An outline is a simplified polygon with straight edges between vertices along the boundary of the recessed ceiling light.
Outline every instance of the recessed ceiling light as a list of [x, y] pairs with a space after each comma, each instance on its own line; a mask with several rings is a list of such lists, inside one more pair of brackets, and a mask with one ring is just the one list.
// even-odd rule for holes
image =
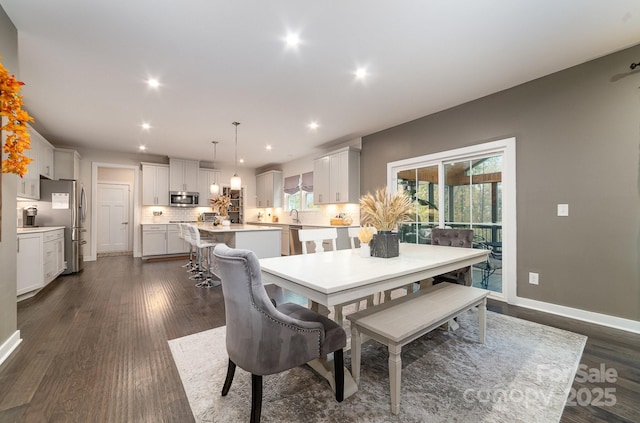
[[148, 78], [146, 82], [147, 82], [147, 84], [150, 88], [155, 89], [159, 88], [160, 84], [157, 78]]
[[360, 68], [358, 68], [354, 73], [355, 77], [359, 80], [363, 80], [367, 77], [368, 73], [366, 69], [367, 68], [362, 67]]
[[312, 121], [312, 122], [308, 124], [308, 128], [312, 130], [316, 130], [319, 126], [319, 125], [316, 121]]
[[145, 122], [144, 121], [141, 125], [141, 128], [144, 130], [150, 130], [151, 126], [149, 123]]
[[239, 161], [239, 163], [244, 163], [244, 159], [242, 158], [240, 158]]
[[272, 146], [268, 144], [266, 146], [266, 150], [269, 151], [271, 151], [272, 150]]
[[140, 151], [144, 151], [146, 150], [146, 146], [144, 145], [140, 145], [139, 148]]
[[300, 38], [298, 34], [292, 33], [288, 33], [286, 37], [285, 38], [286, 45], [293, 48], [297, 47], [300, 43]]

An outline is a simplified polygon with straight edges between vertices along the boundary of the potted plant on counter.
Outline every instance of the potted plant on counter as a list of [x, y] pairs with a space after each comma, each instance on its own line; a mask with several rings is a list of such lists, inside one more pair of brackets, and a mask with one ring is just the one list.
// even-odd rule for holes
[[397, 232], [393, 232], [399, 223], [410, 221], [415, 211], [411, 198], [402, 191], [389, 196], [386, 187], [376, 190], [374, 195], [368, 193], [360, 198], [360, 203], [361, 211], [360, 220], [362, 225], [370, 225], [376, 228], [378, 232], [373, 238], [371, 242], [371, 254], [376, 257], [391, 258], [399, 255], [399, 241]]

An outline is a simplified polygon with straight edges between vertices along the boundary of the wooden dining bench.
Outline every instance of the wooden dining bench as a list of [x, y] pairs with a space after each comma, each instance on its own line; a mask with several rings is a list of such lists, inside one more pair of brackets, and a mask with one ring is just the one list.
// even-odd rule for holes
[[441, 283], [434, 286], [346, 316], [351, 321], [351, 355], [352, 375], [355, 381], [359, 384], [362, 338], [363, 334], [387, 346], [389, 351], [389, 373], [392, 414], [398, 414], [400, 407], [401, 363], [401, 351], [403, 346], [438, 327], [471, 308], [478, 306], [479, 334], [480, 342], [484, 344], [486, 325], [486, 298], [490, 292], [481, 289], [450, 283]]

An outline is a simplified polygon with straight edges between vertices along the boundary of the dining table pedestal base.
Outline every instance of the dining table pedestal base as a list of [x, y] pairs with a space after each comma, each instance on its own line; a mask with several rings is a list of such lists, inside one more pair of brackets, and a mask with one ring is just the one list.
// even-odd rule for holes
[[[325, 357], [313, 360], [307, 363], [313, 370], [328, 381], [332, 390], [335, 392], [336, 388], [333, 372], [334, 367], [333, 360]], [[358, 387], [350, 372], [347, 368], [344, 368], [344, 400], [357, 392]]]

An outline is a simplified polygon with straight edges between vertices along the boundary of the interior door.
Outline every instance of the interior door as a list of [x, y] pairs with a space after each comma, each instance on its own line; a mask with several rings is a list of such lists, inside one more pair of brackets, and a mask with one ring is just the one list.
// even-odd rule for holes
[[97, 240], [97, 253], [129, 251], [129, 235], [130, 231], [129, 216], [129, 193], [130, 189], [128, 184], [110, 184], [100, 183], [98, 186], [98, 217]]

